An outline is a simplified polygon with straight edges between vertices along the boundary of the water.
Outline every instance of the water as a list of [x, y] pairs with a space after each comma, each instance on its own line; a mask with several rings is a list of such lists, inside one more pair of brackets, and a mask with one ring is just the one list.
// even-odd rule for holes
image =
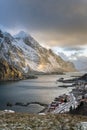
[[15, 104], [17, 102], [27, 103], [28, 102], [39, 102], [43, 103], [48, 104], [56, 97], [60, 95], [60, 94], [67, 93], [70, 91], [71, 91], [72, 88], [63, 88], [57, 87], [62, 84], [60, 83], [56, 83], [56, 80], [61, 77], [68, 78], [70, 78], [71, 75], [76, 75], [74, 74], [69, 73], [65, 75], [40, 75], [39, 74], [38, 79], [23, 80], [14, 82], [4, 82], [0, 83], [0, 110], [10, 109], [18, 112], [23, 112], [36, 113], [42, 110], [45, 107], [38, 105], [40, 104], [32, 104], [26, 107], [20, 106], [15, 106], [15, 105], [11, 107], [7, 107], [7, 102], [9, 102], [13, 104]]

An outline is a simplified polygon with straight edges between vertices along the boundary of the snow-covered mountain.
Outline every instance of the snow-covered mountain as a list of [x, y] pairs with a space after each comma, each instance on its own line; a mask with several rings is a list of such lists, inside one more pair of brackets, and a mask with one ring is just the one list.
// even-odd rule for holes
[[10, 34], [9, 33], [0, 31], [0, 59], [4, 59], [8, 64], [13, 66], [19, 70], [24, 73], [27, 73], [31, 71], [44, 72], [56, 72], [71, 71], [75, 71], [75, 67], [74, 66], [71, 62], [67, 62], [63, 60], [60, 56], [58, 56], [51, 51], [53, 50], [48, 50], [40, 45], [37, 41], [28, 34], [22, 31], [17, 34], [18, 35], [13, 36]]

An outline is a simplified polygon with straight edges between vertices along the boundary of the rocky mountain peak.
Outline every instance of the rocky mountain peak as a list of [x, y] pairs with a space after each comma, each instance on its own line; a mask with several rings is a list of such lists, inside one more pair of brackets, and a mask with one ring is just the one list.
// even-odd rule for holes
[[27, 33], [23, 31], [20, 31], [18, 34], [14, 35], [14, 38], [24, 38], [29, 37], [31, 36]]

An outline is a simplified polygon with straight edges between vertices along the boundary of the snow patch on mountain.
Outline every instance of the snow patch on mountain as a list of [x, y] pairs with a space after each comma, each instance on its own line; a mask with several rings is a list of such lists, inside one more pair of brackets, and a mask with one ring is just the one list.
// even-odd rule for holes
[[23, 31], [20, 31], [20, 32], [12, 37], [17, 38], [23, 38], [31, 36]]

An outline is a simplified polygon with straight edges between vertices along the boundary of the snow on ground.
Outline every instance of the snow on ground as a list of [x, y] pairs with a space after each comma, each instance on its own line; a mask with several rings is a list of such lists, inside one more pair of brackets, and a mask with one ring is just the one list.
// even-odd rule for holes
[[15, 113], [15, 111], [11, 110], [4, 110], [5, 113]]
[[26, 58], [27, 57], [28, 57], [32, 59], [33, 60], [38, 57], [35, 56], [37, 56], [37, 52], [32, 48], [24, 43], [23, 39], [19, 39], [21, 40], [17, 40], [11, 43], [14, 45], [18, 48], [22, 50]]
[[77, 124], [77, 126], [78, 130], [87, 130], [87, 122], [81, 122]]
[[17, 38], [22, 38], [29, 37], [29, 34], [25, 33], [24, 31], [20, 31], [20, 32], [12, 37]]

